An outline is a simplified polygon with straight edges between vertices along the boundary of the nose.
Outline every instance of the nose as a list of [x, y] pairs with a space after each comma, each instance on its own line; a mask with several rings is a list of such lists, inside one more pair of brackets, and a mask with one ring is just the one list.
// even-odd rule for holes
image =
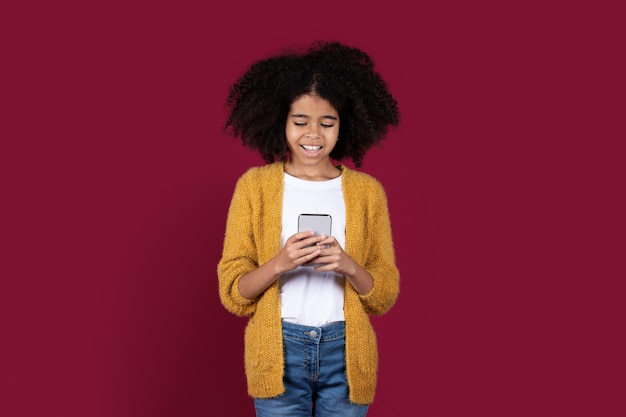
[[305, 135], [305, 137], [310, 138], [318, 138], [319, 136], [319, 126], [315, 125], [311, 125], [309, 130]]

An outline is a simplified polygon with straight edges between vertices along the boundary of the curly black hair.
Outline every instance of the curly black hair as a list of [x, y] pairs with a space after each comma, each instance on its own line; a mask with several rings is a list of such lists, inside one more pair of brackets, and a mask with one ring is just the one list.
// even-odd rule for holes
[[372, 59], [362, 50], [335, 42], [318, 41], [303, 49], [286, 49], [277, 55], [254, 62], [247, 70], [230, 88], [226, 103], [228, 114], [223, 130], [235, 137], [239, 137], [244, 145], [259, 151], [265, 162], [269, 163], [279, 160], [286, 161], [289, 149], [286, 142], [285, 129], [286, 121], [292, 102], [305, 94], [314, 94], [328, 101], [338, 111], [340, 122], [339, 140], [329, 156], [336, 161], [351, 158], [356, 167], [360, 167], [366, 152], [385, 138], [390, 126], [397, 127], [400, 121], [400, 114], [397, 102], [390, 92], [386, 83], [375, 69]]

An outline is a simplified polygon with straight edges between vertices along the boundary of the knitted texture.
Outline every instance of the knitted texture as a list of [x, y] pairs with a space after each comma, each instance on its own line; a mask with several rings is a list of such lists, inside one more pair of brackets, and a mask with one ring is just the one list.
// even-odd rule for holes
[[[245, 299], [238, 291], [238, 282], [242, 275], [255, 269], [275, 256], [281, 249], [281, 233], [283, 178], [284, 167], [282, 161], [271, 164], [250, 168], [237, 182], [228, 212], [222, 256], [217, 267], [220, 299], [226, 309], [236, 315], [249, 317], [245, 332], [245, 365], [249, 396], [257, 398], [269, 398], [283, 393], [283, 355], [279, 279], [254, 300]], [[346, 328], [346, 370], [351, 402], [358, 404], [369, 404], [373, 402], [377, 379], [378, 357], [376, 336], [368, 315], [380, 315], [389, 310], [396, 301], [399, 290], [399, 273], [396, 266], [386, 194], [381, 184], [370, 175], [340, 166], [346, 211], [346, 237], [344, 251], [373, 276], [373, 289], [367, 294], [359, 295], [349, 282], [345, 280], [344, 312]]]

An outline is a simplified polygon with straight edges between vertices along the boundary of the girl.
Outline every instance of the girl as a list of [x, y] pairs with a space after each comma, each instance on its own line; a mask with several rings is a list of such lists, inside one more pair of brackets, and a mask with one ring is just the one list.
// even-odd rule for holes
[[[397, 103], [368, 55], [362, 50], [335, 42], [316, 42], [303, 51], [288, 51], [253, 63], [231, 87], [227, 100], [228, 116], [224, 129], [261, 154], [266, 165], [251, 168], [238, 179], [229, 208], [222, 256], [217, 266], [220, 299], [227, 310], [237, 315], [250, 317], [245, 332], [245, 367], [249, 394], [253, 397], [257, 416], [323, 417], [328, 416], [365, 416], [374, 398], [378, 360], [376, 337], [368, 315], [385, 313], [395, 304], [399, 289], [399, 273], [396, 265], [386, 195], [382, 185], [372, 176], [332, 162], [350, 158], [358, 169], [366, 152], [385, 138], [389, 128], [399, 125], [400, 114]], [[305, 213], [326, 214], [332, 218], [332, 233], [319, 235], [309, 230], [298, 231], [298, 216]]]

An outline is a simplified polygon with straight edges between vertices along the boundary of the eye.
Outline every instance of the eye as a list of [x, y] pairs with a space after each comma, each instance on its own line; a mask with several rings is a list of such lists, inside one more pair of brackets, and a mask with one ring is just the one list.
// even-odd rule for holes
[[331, 128], [335, 125], [333, 124], [326, 124], [322, 123], [321, 126], [324, 128]]
[[306, 126], [306, 123], [302, 122], [294, 122], [294, 125], [300, 127]]

